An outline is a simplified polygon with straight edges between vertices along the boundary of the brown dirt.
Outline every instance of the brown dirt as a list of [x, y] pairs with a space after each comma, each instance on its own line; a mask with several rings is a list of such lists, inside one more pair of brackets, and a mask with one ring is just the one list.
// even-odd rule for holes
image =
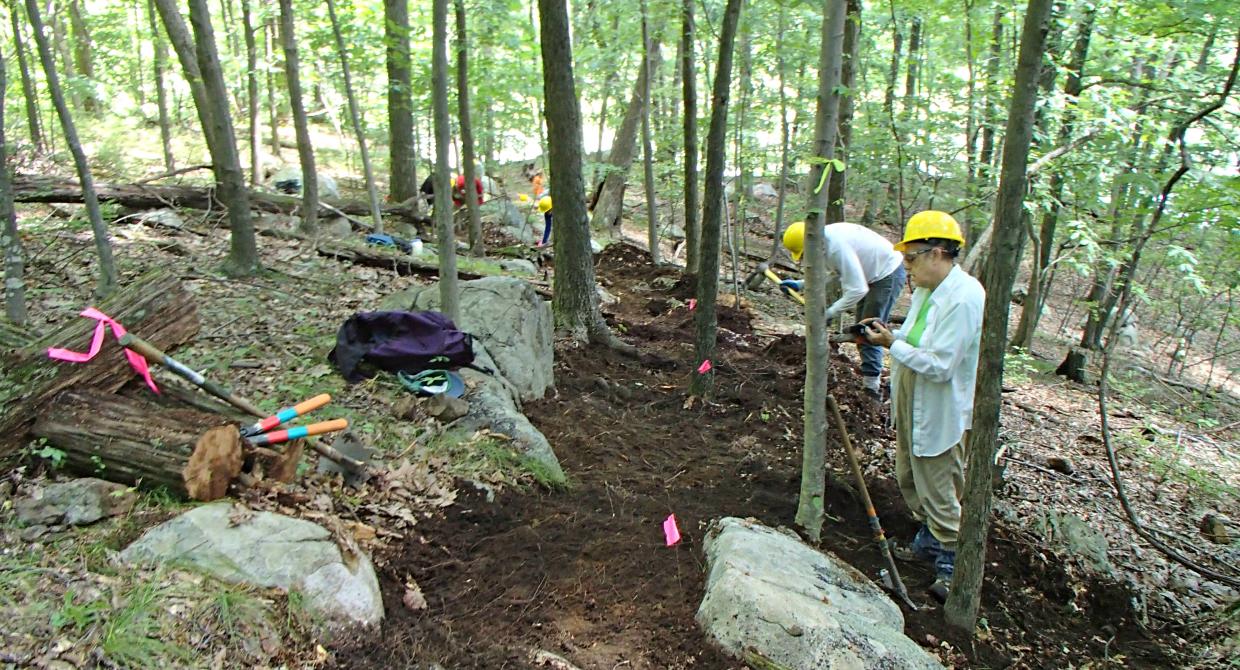
[[[339, 668], [532, 668], [531, 652], [543, 648], [583, 668], [743, 668], [712, 647], [692, 619], [703, 592], [705, 566], [700, 543], [707, 523], [721, 516], [753, 517], [771, 525], [792, 526], [799, 486], [804, 342], [797, 336], [761, 341], [738, 315], [722, 337], [716, 363], [718, 397], [685, 410], [686, 390], [693, 368], [689, 311], [670, 296], [675, 287], [655, 288], [653, 278], [674, 275], [623, 249], [605, 252], [599, 263], [600, 278], [621, 301], [607, 317], [646, 353], [674, 363], [654, 367], [600, 348], [559, 348], [556, 362], [557, 396], [526, 406], [527, 413], [554, 446], [573, 484], [566, 492], [503, 495], [488, 503], [480, 493], [463, 494], [454, 507], [419, 524], [420, 535], [378, 557], [388, 615], [378, 634], [337, 645], [332, 663]], [[932, 577], [928, 566], [900, 565], [920, 612], [905, 611], [908, 635], [956, 667], [1066, 667], [1123, 654], [1125, 667], [1168, 667], [1174, 658], [1135, 626], [1126, 591], [1117, 585], [1081, 579], [1001, 525], [992, 534], [982, 611], [990, 630], [972, 645], [956, 643], [943, 622], [942, 611], [923, 591]], [[861, 396], [852, 363], [839, 354], [831, 361], [837, 397], [871, 472], [868, 485], [890, 536], [907, 538], [915, 529], [890, 474], [889, 434], [880, 408]], [[871, 576], [882, 566], [838, 448], [829, 457], [831, 484], [823, 546]], [[418, 583], [429, 607], [413, 612], [401, 604], [407, 578]], [[684, 539], [678, 547], [664, 547], [660, 523], [674, 512]]]

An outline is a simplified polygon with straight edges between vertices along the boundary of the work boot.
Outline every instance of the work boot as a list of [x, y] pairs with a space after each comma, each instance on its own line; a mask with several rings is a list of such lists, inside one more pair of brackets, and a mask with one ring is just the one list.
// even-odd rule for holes
[[863, 376], [863, 386], [868, 396], [881, 401], [882, 395], [879, 376]]
[[945, 603], [950, 590], [954, 572], [954, 563], [956, 552], [944, 549], [943, 548], [935, 559], [936, 578], [929, 588], [929, 593], [941, 603]]
[[[897, 546], [893, 551], [895, 557], [908, 562], [919, 561], [934, 562], [944, 550], [941, 544], [933, 535], [926, 524], [922, 524], [909, 546]], [[953, 556], [954, 563], [954, 551]]]

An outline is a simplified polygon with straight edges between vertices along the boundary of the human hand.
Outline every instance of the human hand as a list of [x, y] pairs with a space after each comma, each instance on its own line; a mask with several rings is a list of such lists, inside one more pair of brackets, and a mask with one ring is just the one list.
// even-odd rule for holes
[[892, 332], [880, 321], [876, 318], [868, 318], [861, 322], [865, 327], [864, 333], [866, 338], [870, 343], [889, 348], [894, 343], [895, 338]]
[[780, 290], [786, 295], [790, 295], [790, 291], [802, 292], [804, 282], [800, 280], [785, 279], [779, 283]]

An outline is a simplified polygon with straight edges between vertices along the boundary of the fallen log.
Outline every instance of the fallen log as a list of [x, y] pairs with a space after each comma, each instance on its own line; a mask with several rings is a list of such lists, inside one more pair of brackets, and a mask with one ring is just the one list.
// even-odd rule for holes
[[[380, 247], [362, 247], [333, 242], [321, 242], [317, 247], [318, 255], [359, 265], [385, 269], [403, 276], [412, 275], [438, 276], [439, 268], [437, 257], [432, 256], [425, 259]], [[458, 265], [458, 277], [462, 279], [476, 279], [486, 275], [460, 269]]]
[[[215, 188], [180, 185], [118, 184], [95, 183], [95, 190], [100, 202], [111, 202], [135, 210], [174, 208], [178, 207], [205, 210], [224, 210], [224, 206], [215, 198]], [[73, 181], [25, 175], [14, 176], [13, 188], [15, 201], [27, 203], [84, 203], [80, 185]], [[253, 209], [266, 212], [288, 214], [297, 210], [303, 201], [298, 197], [250, 190], [250, 204]], [[334, 215], [333, 209], [351, 216], [370, 217], [369, 203], [353, 201], [332, 201], [323, 203], [320, 213], [321, 218]], [[431, 225], [431, 219], [406, 206], [388, 206], [381, 209], [383, 216], [401, 219], [417, 225]]]
[[[133, 379], [135, 374], [112, 334], [105, 336], [100, 353], [88, 363], [76, 364], [52, 360], [47, 357], [47, 348], [52, 347], [87, 350], [97, 321], [67, 314], [60, 325], [41, 337], [28, 339], [29, 343], [10, 352], [0, 373], [0, 404], [5, 410], [0, 416], [0, 458], [9, 455], [23, 443], [29, 427], [45, 405], [61, 392], [71, 388], [89, 388], [104, 393], [113, 393]], [[193, 298], [174, 275], [164, 270], [157, 270], [130, 281], [127, 286], [95, 306], [147, 340], [165, 349], [173, 349], [192, 340], [199, 330], [199, 322]], [[10, 332], [5, 339], [21, 337]]]

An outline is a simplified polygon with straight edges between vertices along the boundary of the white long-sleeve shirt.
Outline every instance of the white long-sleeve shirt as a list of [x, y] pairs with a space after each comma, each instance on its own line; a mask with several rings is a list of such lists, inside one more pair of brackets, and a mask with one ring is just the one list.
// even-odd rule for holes
[[[896, 341], [889, 347], [892, 358], [898, 365], [892, 365], [892, 387], [896, 388], [901, 374], [915, 373], [912, 413], [912, 451], [915, 456], [930, 457], [942, 454], [959, 442], [972, 423], [974, 392], [979, 352], [985, 291], [978, 281], [957, 265], [933, 291], [920, 287], [914, 291], [908, 318], [894, 334]], [[925, 300], [931, 301], [918, 347], [911, 345], [906, 339]], [[892, 415], [896, 415], [897, 394], [892, 393]]]
[[903, 261], [902, 255], [894, 250], [892, 243], [877, 233], [861, 225], [842, 222], [824, 226], [827, 268], [839, 275], [842, 291], [842, 296], [829, 307], [826, 314], [829, 321], [839, 314], [859, 303], [868, 293], [870, 284], [887, 276], [896, 270]]

